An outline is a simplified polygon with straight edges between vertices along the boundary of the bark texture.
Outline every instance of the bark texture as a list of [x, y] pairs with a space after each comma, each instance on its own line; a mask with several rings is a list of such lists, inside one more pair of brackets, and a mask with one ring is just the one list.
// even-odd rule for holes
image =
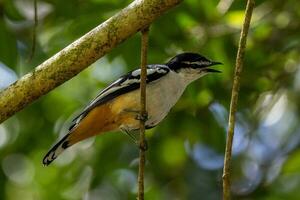
[[110, 51], [117, 45], [131, 36], [135, 33], [144, 28], [149, 26], [152, 22], [167, 10], [181, 2], [183, 0], [136, 0], [118, 13], [89, 32], [59, 52], [41, 64], [32, 72], [25, 75], [0, 93], [0, 123], [16, 113], [40, 97], [73, 77]]

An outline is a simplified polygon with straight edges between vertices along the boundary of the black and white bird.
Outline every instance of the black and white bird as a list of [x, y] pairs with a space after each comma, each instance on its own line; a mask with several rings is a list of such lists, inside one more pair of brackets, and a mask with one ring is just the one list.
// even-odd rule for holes
[[[121, 77], [99, 93], [73, 121], [69, 129], [69, 133], [53, 146], [43, 159], [43, 165], [49, 165], [62, 152], [67, 148], [80, 141], [95, 135], [101, 134], [106, 132], [119, 130], [128, 133], [139, 129], [139, 122], [138, 118], [140, 105], [140, 69], [136, 69]], [[170, 110], [175, 104], [183, 93], [186, 87], [192, 82], [209, 73], [221, 72], [211, 67], [222, 63], [212, 61], [196, 53], [181, 53], [174, 57], [165, 64], [155, 64], [147, 66], [146, 103], [146, 108], [148, 115], [145, 125], [147, 129], [154, 127], [164, 119]]]

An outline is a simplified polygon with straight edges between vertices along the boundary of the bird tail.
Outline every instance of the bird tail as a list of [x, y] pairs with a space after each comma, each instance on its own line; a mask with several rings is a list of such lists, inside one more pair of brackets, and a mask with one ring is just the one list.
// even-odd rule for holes
[[69, 139], [69, 138], [71, 134], [69, 133], [63, 137], [60, 141], [53, 146], [45, 156], [43, 159], [43, 163], [46, 167], [47, 166], [53, 161], [66, 149], [71, 146]]

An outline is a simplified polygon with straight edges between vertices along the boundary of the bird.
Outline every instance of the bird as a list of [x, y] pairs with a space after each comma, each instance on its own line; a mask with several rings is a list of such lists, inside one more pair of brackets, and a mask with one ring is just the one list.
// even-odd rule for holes
[[[140, 83], [141, 69], [137, 69], [129, 72], [110, 84], [95, 97], [72, 122], [66, 135], [52, 147], [43, 159], [43, 163], [46, 167], [61, 154], [66, 149], [78, 142], [93, 136], [102, 134], [106, 132], [115, 131], [120, 131], [126, 133], [131, 136], [131, 132], [139, 130], [140, 124]], [[189, 52], [185, 52], [177, 55], [164, 64], [155, 64], [147, 65], [146, 86], [146, 105], [147, 117], [145, 120], [145, 128], [148, 129], [152, 128], [159, 124], [167, 115], [171, 109], [179, 99], [188, 85], [192, 82], [210, 73], [219, 73], [220, 71], [212, 68], [212, 66], [223, 64], [220, 62], [212, 61], [205, 57], [197, 53]]]

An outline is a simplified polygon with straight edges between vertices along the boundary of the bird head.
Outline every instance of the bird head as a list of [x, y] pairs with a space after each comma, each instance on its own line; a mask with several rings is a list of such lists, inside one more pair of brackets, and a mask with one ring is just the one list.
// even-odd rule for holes
[[166, 64], [170, 69], [181, 75], [187, 79], [188, 80], [192, 81], [197, 79], [209, 73], [220, 73], [220, 71], [215, 69], [211, 68], [212, 66], [222, 64], [221, 62], [212, 61], [199, 54], [195, 53], [182, 53], [177, 55], [168, 61]]

